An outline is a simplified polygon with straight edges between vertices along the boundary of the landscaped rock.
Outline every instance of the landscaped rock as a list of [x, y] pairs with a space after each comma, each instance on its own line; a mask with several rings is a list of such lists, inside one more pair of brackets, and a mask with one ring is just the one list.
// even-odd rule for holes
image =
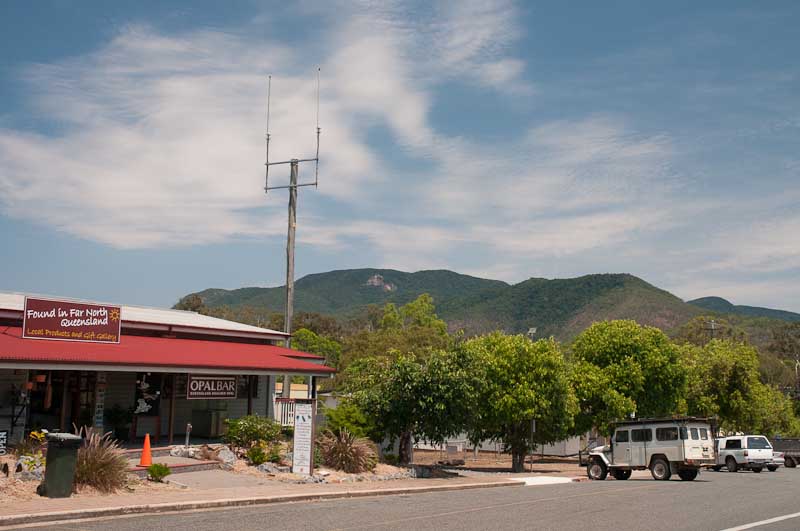
[[187, 458], [195, 458], [199, 449], [193, 447], [177, 446], [173, 446], [170, 450], [170, 456], [180, 457]]
[[17, 479], [24, 481], [39, 481], [43, 480], [45, 467], [43, 458], [30, 456], [21, 456], [16, 462], [14, 477]]
[[222, 447], [217, 455], [217, 459], [222, 463], [222, 467], [226, 469], [232, 469], [237, 459], [235, 454], [227, 447]]
[[260, 465], [256, 468], [260, 471], [269, 474], [290, 473], [290, 467], [276, 464], [274, 463], [268, 462]]

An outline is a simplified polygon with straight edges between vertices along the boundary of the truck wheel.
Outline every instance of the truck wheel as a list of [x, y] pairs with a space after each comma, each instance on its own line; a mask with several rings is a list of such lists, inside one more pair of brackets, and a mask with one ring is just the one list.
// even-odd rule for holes
[[698, 475], [698, 469], [682, 469], [678, 471], [679, 478], [684, 481], [693, 481]]
[[728, 471], [731, 472], [737, 472], [738, 470], [738, 465], [734, 457], [729, 456], [726, 460], [726, 466]]
[[718, 466], [712, 466], [711, 469], [716, 472], [719, 472], [721, 470], [722, 466], [716, 465]]
[[751, 470], [752, 472], [757, 473], [758, 473], [762, 472], [763, 468], [761, 467], [752, 467]]
[[592, 480], [605, 480], [607, 476], [608, 472], [607, 466], [602, 460], [598, 458], [593, 458], [587, 466], [587, 473], [588, 477]]
[[670, 466], [668, 462], [662, 458], [656, 458], [651, 465], [651, 473], [654, 479], [659, 480], [669, 480], [671, 476]]
[[778, 467], [779, 466], [769, 465], [771, 466], [767, 466], [768, 471], [773, 472], [777, 471]]
[[627, 469], [615, 469], [611, 471], [612, 476], [617, 480], [626, 480], [630, 478], [633, 470]]
[[795, 468], [797, 464], [793, 458], [791, 457], [786, 457], [785, 460], [785, 466], [789, 468]]

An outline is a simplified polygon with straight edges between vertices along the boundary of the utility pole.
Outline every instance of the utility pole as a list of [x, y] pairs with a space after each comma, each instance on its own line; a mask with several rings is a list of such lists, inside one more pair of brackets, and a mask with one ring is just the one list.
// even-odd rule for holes
[[[286, 257], [286, 290], [284, 331], [288, 334], [284, 345], [290, 349], [292, 328], [294, 288], [295, 240], [296, 230], [297, 188], [307, 186], [318, 187], [319, 161], [319, 143], [321, 130], [319, 124], [319, 91], [320, 71], [318, 68], [317, 75], [316, 143], [315, 158], [293, 159], [276, 162], [270, 162], [269, 155], [269, 147], [271, 138], [270, 129], [271, 78], [269, 75], [268, 88], [266, 130], [265, 195], [271, 190], [280, 189], [288, 189], [289, 194], [288, 209], [288, 223]], [[290, 166], [289, 185], [269, 186], [269, 167], [286, 164]], [[315, 162], [314, 182], [298, 183], [299, 169], [300, 163]], [[289, 398], [291, 381], [287, 374], [284, 378], [282, 396]], [[309, 391], [314, 382], [312, 377], [309, 382]]]
[[[291, 328], [293, 313], [294, 281], [294, 261], [295, 241], [296, 223], [297, 191], [298, 161], [294, 158], [290, 163], [290, 177], [289, 192], [288, 215], [288, 229], [286, 254], [287, 252], [285, 316], [284, 330], [287, 334], [291, 334]], [[291, 336], [286, 338], [286, 347], [290, 347]]]

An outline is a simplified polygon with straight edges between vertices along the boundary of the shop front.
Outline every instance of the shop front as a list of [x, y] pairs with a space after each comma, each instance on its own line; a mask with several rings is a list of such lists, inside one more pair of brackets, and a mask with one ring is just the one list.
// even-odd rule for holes
[[319, 356], [287, 349], [277, 345], [287, 337], [284, 333], [183, 311], [107, 305], [81, 301], [45, 299], [0, 293], [0, 437], [12, 444], [34, 429], [69, 431], [82, 426], [113, 432], [119, 440], [135, 439], [147, 433], [157, 440], [172, 443], [174, 438], [185, 433], [190, 424], [192, 436], [214, 438], [222, 434], [225, 419], [251, 414], [275, 416], [275, 383], [289, 376], [306, 376], [312, 394], [315, 380], [334, 373]]

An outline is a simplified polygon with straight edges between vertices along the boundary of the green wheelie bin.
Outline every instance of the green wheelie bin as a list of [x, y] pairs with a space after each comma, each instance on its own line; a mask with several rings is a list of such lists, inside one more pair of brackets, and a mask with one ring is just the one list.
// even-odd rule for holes
[[82, 443], [82, 437], [66, 433], [47, 433], [47, 449], [44, 479], [38, 489], [39, 494], [51, 498], [60, 498], [69, 497], [72, 493], [78, 450]]

